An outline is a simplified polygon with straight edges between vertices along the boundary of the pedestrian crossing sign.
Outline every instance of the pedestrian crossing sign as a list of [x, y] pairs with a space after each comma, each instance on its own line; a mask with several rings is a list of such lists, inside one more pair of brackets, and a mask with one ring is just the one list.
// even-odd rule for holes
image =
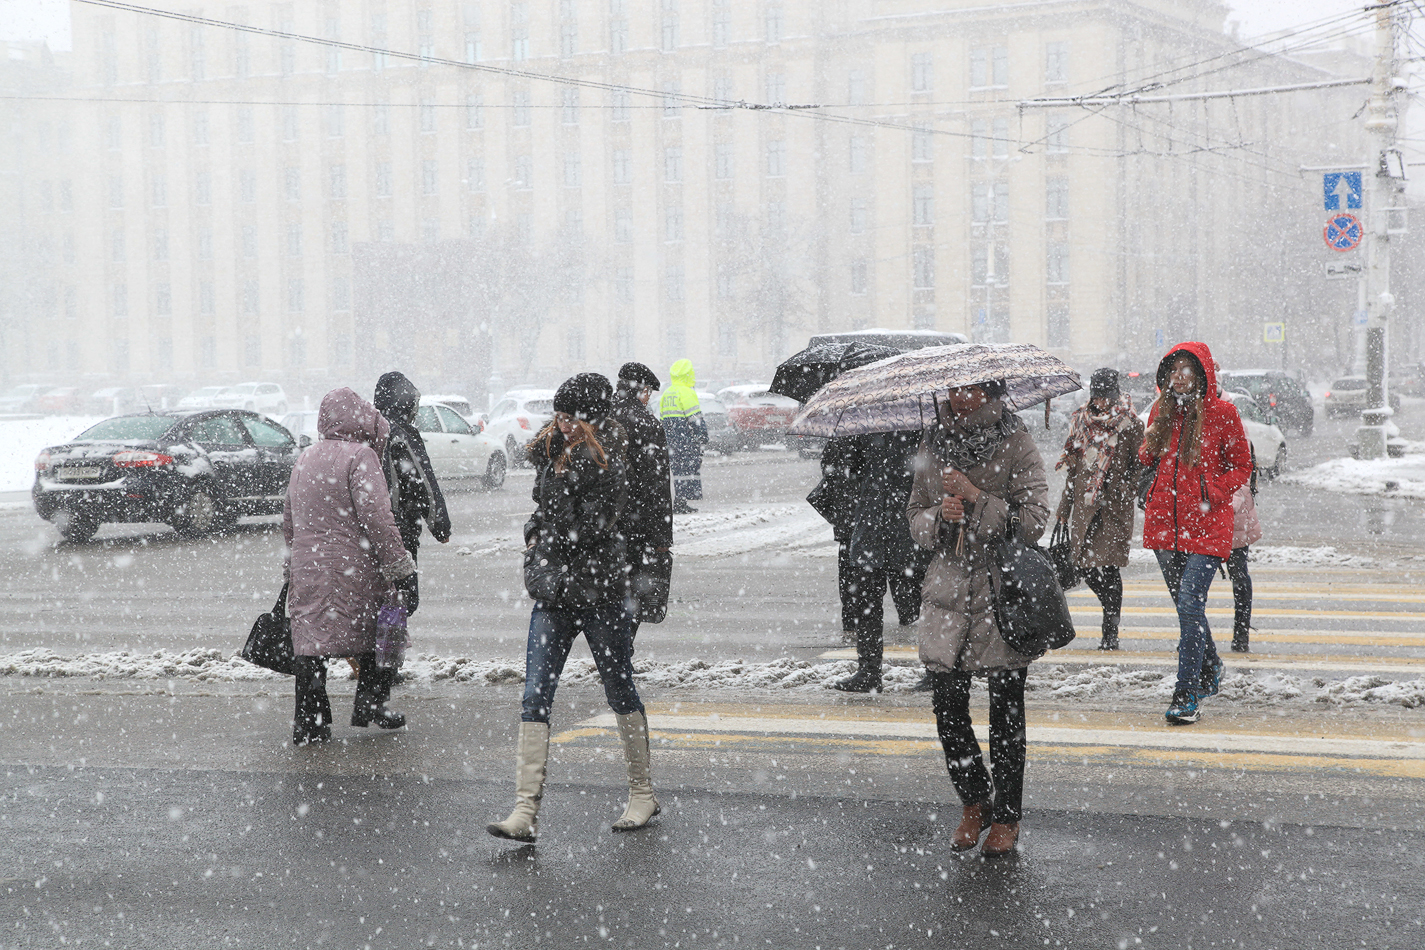
[[1285, 334], [1285, 324], [1282, 322], [1264, 322], [1263, 341], [1267, 343], [1280, 343], [1284, 342]]

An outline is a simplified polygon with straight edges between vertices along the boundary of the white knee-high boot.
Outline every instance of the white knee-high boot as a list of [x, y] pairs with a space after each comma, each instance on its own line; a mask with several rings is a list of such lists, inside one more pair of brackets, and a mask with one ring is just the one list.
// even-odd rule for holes
[[549, 734], [549, 724], [536, 722], [521, 722], [518, 736], [516, 780], [517, 803], [509, 816], [504, 821], [488, 824], [487, 831], [493, 836], [524, 842], [535, 842], [537, 833], [537, 815], [545, 781]]
[[644, 827], [652, 817], [660, 813], [661, 808], [654, 794], [651, 778], [650, 752], [647, 720], [644, 713], [637, 712], [626, 715], [615, 714], [625, 754], [629, 784], [629, 799], [623, 814], [612, 826], [613, 831], [628, 831]]

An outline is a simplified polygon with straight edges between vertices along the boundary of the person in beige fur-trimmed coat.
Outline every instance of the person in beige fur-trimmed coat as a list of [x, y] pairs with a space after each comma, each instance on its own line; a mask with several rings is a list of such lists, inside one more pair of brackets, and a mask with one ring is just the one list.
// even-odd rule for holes
[[[939, 410], [940, 424], [924, 436], [915, 461], [915, 476], [907, 512], [913, 537], [920, 546], [935, 551], [923, 583], [919, 654], [932, 680], [932, 700], [948, 771], [965, 808], [951, 846], [956, 850], [972, 849], [989, 828], [981, 853], [993, 857], [1013, 852], [1019, 835], [1026, 745], [1024, 698], [1026, 670], [1032, 658], [1016, 652], [1000, 636], [995, 619], [993, 545], [1009, 524], [1011, 503], [1018, 508], [1020, 536], [1031, 545], [1039, 539], [1048, 520], [1047, 483], [1042, 460], [1023, 422], [1005, 407], [1003, 384], [996, 381], [952, 390]], [[990, 744], [993, 787], [968, 713], [971, 677], [987, 676], [990, 705]]]

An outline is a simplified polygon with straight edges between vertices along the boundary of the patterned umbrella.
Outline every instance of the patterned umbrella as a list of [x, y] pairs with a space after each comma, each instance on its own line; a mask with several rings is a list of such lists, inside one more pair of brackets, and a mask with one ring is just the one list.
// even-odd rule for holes
[[920, 349], [844, 372], [811, 397], [792, 421], [789, 432], [797, 436], [834, 437], [928, 428], [936, 422], [936, 399], [944, 399], [949, 389], [997, 380], [1006, 383], [1005, 403], [1013, 412], [1082, 388], [1080, 375], [1060, 360], [1030, 344], [988, 344], [970, 343]]
[[896, 355], [902, 351], [893, 347], [857, 342], [812, 345], [792, 356], [778, 366], [769, 391], [804, 402], [821, 387], [847, 370]]

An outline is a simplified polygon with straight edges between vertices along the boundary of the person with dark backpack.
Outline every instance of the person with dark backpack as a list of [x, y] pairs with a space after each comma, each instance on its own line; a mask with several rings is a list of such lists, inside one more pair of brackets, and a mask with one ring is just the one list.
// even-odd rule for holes
[[667, 441], [663, 424], [646, 408], [653, 392], [662, 386], [656, 374], [645, 364], [630, 361], [620, 368], [609, 416], [623, 428], [628, 440], [627, 455], [628, 499], [621, 522], [629, 563], [629, 591], [630, 641], [636, 636], [641, 622], [660, 622], [666, 612], [672, 569], [672, 502]]

